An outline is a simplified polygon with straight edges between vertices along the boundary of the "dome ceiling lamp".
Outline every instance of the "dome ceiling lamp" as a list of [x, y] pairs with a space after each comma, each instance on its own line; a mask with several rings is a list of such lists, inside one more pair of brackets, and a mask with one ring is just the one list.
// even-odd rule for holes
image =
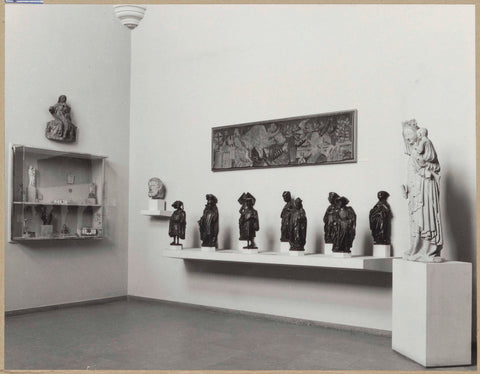
[[116, 16], [120, 21], [125, 26], [132, 30], [136, 28], [144, 17], [145, 12], [147, 7], [139, 5], [128, 4], [126, 5], [113, 5], [114, 11]]

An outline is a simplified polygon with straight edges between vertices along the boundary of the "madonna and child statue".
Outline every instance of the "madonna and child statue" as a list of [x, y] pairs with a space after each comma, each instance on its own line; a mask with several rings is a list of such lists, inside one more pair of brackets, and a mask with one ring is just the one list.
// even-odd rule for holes
[[440, 255], [443, 244], [443, 236], [440, 209], [439, 182], [440, 178], [440, 166], [434, 146], [429, 138], [427, 129], [418, 127], [416, 120], [413, 119], [402, 123], [403, 129], [402, 133], [405, 141], [406, 153], [409, 157], [407, 171], [407, 184], [401, 186], [403, 195], [408, 201], [410, 228], [410, 246], [403, 256], [406, 260], [426, 262], [442, 262]]

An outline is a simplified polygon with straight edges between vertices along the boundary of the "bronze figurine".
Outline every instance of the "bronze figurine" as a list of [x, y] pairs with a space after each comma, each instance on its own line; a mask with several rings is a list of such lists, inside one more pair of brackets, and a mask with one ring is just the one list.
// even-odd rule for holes
[[337, 208], [336, 204], [336, 200], [340, 197], [336, 192], [330, 192], [328, 198], [330, 204], [326, 211], [323, 219], [324, 223], [324, 235], [325, 243], [333, 243], [334, 237], [333, 238], [334, 230], [334, 218]]
[[218, 244], [217, 239], [218, 239], [219, 225], [219, 216], [218, 209], [216, 205], [218, 201], [216, 197], [212, 194], [207, 194], [206, 197], [207, 203], [204, 209], [203, 214], [199, 221], [198, 221], [200, 233], [200, 237], [202, 241], [202, 247], [213, 247], [217, 248]]
[[390, 196], [388, 192], [384, 191], [379, 191], [377, 195], [378, 201], [375, 205], [370, 211], [369, 216], [369, 220], [370, 228], [373, 238], [375, 244], [381, 244], [388, 245], [390, 244], [391, 222], [392, 215], [390, 206], [386, 199]]
[[240, 211], [239, 227], [240, 235], [239, 240], [247, 240], [247, 246], [243, 249], [257, 249], [254, 240], [256, 233], [259, 229], [259, 224], [258, 213], [253, 207], [256, 201], [256, 199], [249, 193], [243, 193], [241, 197], [237, 200], [241, 205]]
[[304, 251], [304, 247], [306, 242], [307, 220], [305, 211], [303, 208], [302, 200], [300, 198], [296, 198], [294, 204], [294, 208], [291, 213], [290, 232], [289, 239], [290, 237], [290, 251]]
[[173, 238], [171, 245], [182, 245], [179, 243], [179, 239], [185, 239], [186, 218], [186, 214], [183, 208], [183, 201], [175, 201], [171, 206], [176, 209], [170, 218], [169, 225], [169, 236]]
[[340, 197], [336, 199], [336, 207], [337, 209], [334, 214], [333, 247], [332, 251], [335, 252], [350, 253], [356, 231], [356, 215], [352, 207], [347, 206], [349, 200], [345, 197]]
[[286, 204], [284, 206], [281, 213], [281, 235], [280, 242], [289, 242], [290, 228], [290, 221], [292, 212], [294, 208], [294, 203], [292, 200], [291, 195], [289, 191], [284, 191], [282, 196]]

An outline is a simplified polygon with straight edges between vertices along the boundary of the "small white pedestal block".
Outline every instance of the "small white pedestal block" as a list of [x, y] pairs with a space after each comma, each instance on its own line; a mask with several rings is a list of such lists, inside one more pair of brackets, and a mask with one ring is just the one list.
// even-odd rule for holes
[[203, 247], [202, 245], [201, 250], [203, 252], [215, 252], [216, 250], [216, 248], [214, 247]]
[[351, 253], [341, 252], [332, 252], [332, 256], [334, 257], [341, 258], [347, 258], [352, 257]]
[[333, 243], [325, 243], [325, 247], [324, 252], [325, 255], [331, 255], [333, 254], [332, 249], [333, 247]]
[[471, 365], [472, 263], [450, 261], [439, 263], [425, 263], [393, 259], [393, 283], [392, 328], [392, 349], [426, 367], [440, 366]]
[[380, 257], [384, 258], [387, 257], [391, 257], [391, 245], [379, 244], [374, 244], [373, 247], [373, 256], [376, 257]]
[[162, 211], [166, 210], [166, 202], [165, 200], [157, 199], [149, 199], [149, 203], [148, 210], [151, 211]]
[[257, 249], [250, 249], [240, 248], [240, 252], [248, 254], [258, 254], [259, 252], [259, 250]]
[[183, 245], [181, 244], [175, 245], [171, 244], [170, 247], [170, 249], [175, 250], [181, 250], [183, 249]]
[[290, 243], [288, 242], [281, 242], [280, 245], [280, 252], [283, 253], [289, 253], [290, 247]]
[[303, 256], [305, 255], [305, 251], [289, 251], [289, 255], [292, 256]]

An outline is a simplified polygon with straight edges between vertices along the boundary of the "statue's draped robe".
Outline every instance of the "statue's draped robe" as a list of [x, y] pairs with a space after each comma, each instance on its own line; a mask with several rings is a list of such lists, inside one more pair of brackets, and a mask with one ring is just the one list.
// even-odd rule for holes
[[305, 210], [302, 208], [298, 209], [294, 209], [291, 214], [291, 223], [290, 242], [291, 247], [290, 250], [303, 250], [306, 242], [307, 220]]
[[356, 231], [356, 215], [352, 207], [342, 207], [335, 212], [334, 219], [333, 249], [331, 250], [334, 252], [345, 252], [349, 253], [352, 246]]
[[408, 163], [408, 199], [410, 218], [411, 245], [409, 251], [405, 254], [416, 257], [424, 256], [429, 257], [433, 257], [439, 254], [442, 248], [443, 242], [443, 234], [441, 225], [438, 174], [440, 167], [435, 149], [429, 140], [424, 146], [424, 152], [420, 155], [415, 148], [412, 148]]
[[252, 208], [245, 207], [240, 210], [241, 214], [239, 221], [239, 226], [240, 236], [239, 240], [252, 240], [256, 235], [256, 233], [259, 229], [259, 225], [258, 214], [256, 210]]
[[337, 208], [336, 208], [334, 204], [330, 204], [330, 205], [327, 209], [323, 219], [324, 223], [325, 243], [333, 243], [333, 239], [334, 227], [333, 225], [334, 221], [334, 215]]
[[218, 229], [219, 231], [218, 220], [219, 219], [218, 208], [215, 206], [210, 207], [206, 206], [204, 210], [203, 214], [199, 221], [200, 233], [200, 237], [202, 241], [202, 246], [211, 247], [216, 247], [217, 245]]
[[289, 230], [291, 217], [293, 206], [293, 201], [288, 201], [285, 205], [281, 213], [281, 236], [280, 240], [283, 242], [288, 242], [289, 240]]
[[390, 244], [389, 241], [390, 226], [391, 210], [389, 204], [386, 202], [378, 201], [376, 205], [372, 208], [369, 215], [369, 219], [370, 227], [374, 240], [374, 244]]
[[186, 217], [186, 212], [180, 209], [176, 209], [178, 210], [175, 210], [170, 218], [169, 227], [169, 236], [172, 237], [178, 237], [181, 239], [185, 239]]

